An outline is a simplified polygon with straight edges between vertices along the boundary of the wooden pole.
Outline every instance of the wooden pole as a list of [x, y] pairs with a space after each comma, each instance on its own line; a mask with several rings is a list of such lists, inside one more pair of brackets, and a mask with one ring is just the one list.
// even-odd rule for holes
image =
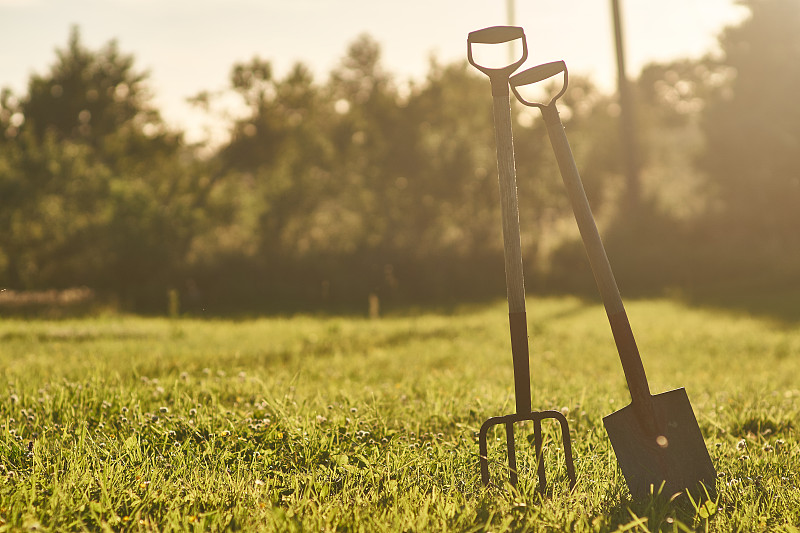
[[[515, 0], [507, 0], [507, 12], [508, 26], [515, 26]], [[509, 63], [513, 63], [516, 59], [515, 50], [515, 41], [513, 41], [509, 44], [508, 51], [509, 58]]]
[[639, 160], [636, 139], [635, 113], [632, 90], [626, 74], [623, 34], [620, 5], [619, 0], [611, 0], [615, 40], [615, 44], [618, 75], [618, 88], [620, 111], [620, 122], [621, 144], [626, 180], [626, 206], [628, 209], [637, 207], [640, 197], [639, 168]]

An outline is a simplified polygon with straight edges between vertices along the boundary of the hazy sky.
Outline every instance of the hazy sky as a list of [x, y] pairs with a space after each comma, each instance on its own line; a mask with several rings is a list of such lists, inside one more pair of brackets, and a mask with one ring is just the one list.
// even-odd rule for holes
[[[95, 49], [115, 38], [123, 52], [134, 54], [138, 69], [150, 71], [150, 84], [163, 115], [174, 125], [196, 131], [201, 123], [183, 100], [203, 90], [224, 89], [232, 64], [258, 56], [270, 60], [280, 76], [297, 60], [309, 65], [321, 82], [344, 55], [349, 44], [361, 33], [367, 32], [382, 44], [384, 66], [401, 80], [424, 77], [432, 55], [444, 63], [466, 58], [466, 36], [471, 30], [507, 23], [506, 0], [321, 0], [0, 0], [0, 85], [23, 94], [31, 72], [44, 73], [55, 60], [54, 49], [65, 47], [71, 25], [79, 26], [85, 45]], [[529, 66], [563, 58], [572, 72], [591, 75], [602, 88], [612, 90], [616, 74], [609, 0], [516, 0], [515, 23], [525, 29], [530, 50]], [[723, 26], [738, 22], [748, 13], [732, 0], [622, 0], [629, 74], [636, 74], [646, 62], [687, 56], [696, 57], [716, 47], [716, 36]]]

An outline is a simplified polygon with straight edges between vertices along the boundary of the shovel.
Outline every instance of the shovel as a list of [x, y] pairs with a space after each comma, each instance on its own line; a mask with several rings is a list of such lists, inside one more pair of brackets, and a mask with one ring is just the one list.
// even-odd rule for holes
[[[605, 417], [603, 421], [619, 464], [632, 496], [636, 498], [659, 493], [668, 497], [680, 491], [697, 489], [702, 484], [707, 491], [714, 491], [716, 474], [684, 387], [656, 395], [651, 395], [641, 359], [612, 271], [592, 214], [555, 102], [566, 91], [568, 80], [566, 65], [562, 60], [528, 69], [511, 77], [509, 83], [517, 99], [524, 104], [541, 110], [557, 161], [608, 317], [631, 397], [631, 404]], [[547, 104], [529, 102], [519, 94], [518, 88], [539, 82], [563, 72], [563, 87]]]
[[[479, 433], [479, 449], [481, 476], [484, 485], [489, 485], [488, 450], [487, 435], [489, 429], [496, 425], [505, 425], [507, 445], [509, 480], [513, 487], [518, 482], [514, 433], [514, 423], [531, 420], [534, 427], [534, 443], [538, 471], [539, 491], [545, 492], [546, 479], [542, 453], [541, 421], [551, 417], [560, 423], [568, 475], [574, 487], [575, 477], [567, 419], [561, 412], [552, 410], [536, 412], [531, 411], [530, 377], [527, 326], [517, 193], [508, 82], [510, 74], [527, 59], [527, 46], [522, 28], [511, 26], [497, 26], [471, 32], [468, 36], [468, 59], [470, 63], [490, 78], [493, 98], [493, 109], [501, 205], [505, 268], [515, 389], [516, 413], [504, 416], [493, 417], [484, 422]], [[498, 44], [510, 42], [516, 39], [522, 39], [522, 57], [513, 64], [499, 68], [490, 68], [478, 65], [473, 58], [472, 44]]]

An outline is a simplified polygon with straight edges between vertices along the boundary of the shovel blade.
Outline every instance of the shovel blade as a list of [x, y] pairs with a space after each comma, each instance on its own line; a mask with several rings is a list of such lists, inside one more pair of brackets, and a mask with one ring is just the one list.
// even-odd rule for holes
[[668, 392], [652, 396], [653, 410], [655, 414], [655, 434], [642, 423], [631, 404], [605, 417], [603, 421], [619, 464], [632, 496], [637, 499], [659, 491], [666, 497], [685, 490], [694, 491], [702, 484], [709, 493], [714, 492], [716, 473], [684, 387]]

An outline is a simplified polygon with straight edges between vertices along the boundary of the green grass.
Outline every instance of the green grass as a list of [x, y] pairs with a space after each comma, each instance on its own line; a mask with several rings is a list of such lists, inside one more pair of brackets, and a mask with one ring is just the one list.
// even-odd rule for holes
[[[719, 475], [717, 498], [705, 503], [630, 500], [602, 424], [602, 418], [630, 401], [602, 306], [568, 298], [528, 299], [534, 409], [559, 409], [568, 414], [579, 483], [569, 491], [557, 431], [547, 423], [545, 458], [551, 483], [544, 498], [537, 493], [526, 428], [519, 428], [520, 487], [482, 488], [479, 478], [476, 432], [487, 417], [514, 412], [506, 303], [441, 313], [412, 313], [375, 320], [331, 317], [266, 318], [240, 321], [119, 317], [54, 321], [3, 320], [0, 332], [0, 530], [253, 531], [735, 531], [800, 531], [798, 410], [800, 406], [800, 329], [796, 324], [721, 310], [692, 308], [668, 300], [634, 301], [627, 305], [653, 393], [685, 386]], [[502, 479], [503, 447], [492, 441], [493, 480]]]

